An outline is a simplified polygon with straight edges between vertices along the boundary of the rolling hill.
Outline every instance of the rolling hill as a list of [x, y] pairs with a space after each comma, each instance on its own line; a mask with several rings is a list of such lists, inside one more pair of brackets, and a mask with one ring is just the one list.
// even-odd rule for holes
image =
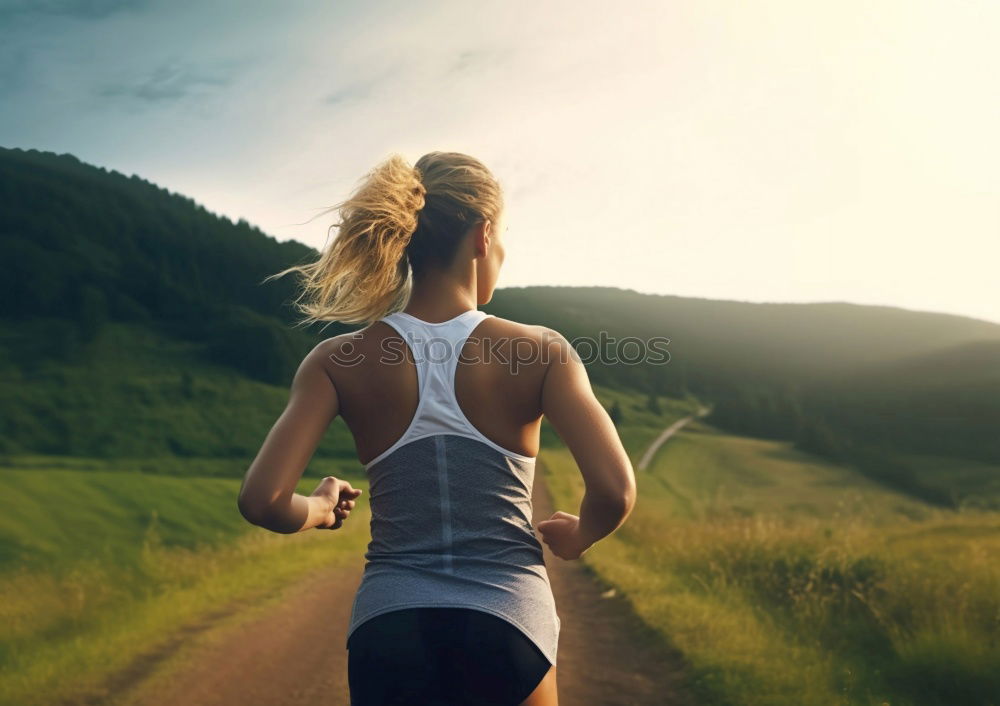
[[[236, 223], [211, 213], [189, 197], [167, 191], [143, 179], [86, 164], [67, 154], [0, 148], [0, 252], [7, 275], [0, 280], [0, 451], [106, 457], [166, 456], [223, 458], [246, 457], [266, 432], [301, 356], [320, 339], [354, 328], [350, 326], [292, 327], [295, 284], [290, 278], [261, 284], [265, 276], [315, 256], [315, 250], [296, 242], [279, 242], [242, 220]], [[582, 347], [602, 332], [618, 341], [619, 356], [635, 355], [637, 342], [668, 338], [669, 364], [623, 363], [597, 357], [587, 364], [595, 384], [681, 398], [690, 393], [716, 405], [710, 423], [735, 433], [796, 440], [803, 449], [850, 459], [876, 445], [888, 452], [939, 453], [992, 462], [1000, 457], [995, 431], [1000, 420], [1000, 325], [967, 317], [847, 303], [757, 303], [647, 294], [617, 288], [537, 286], [499, 289], [486, 312], [555, 328]], [[321, 452], [341, 457], [351, 451], [339, 441]]]

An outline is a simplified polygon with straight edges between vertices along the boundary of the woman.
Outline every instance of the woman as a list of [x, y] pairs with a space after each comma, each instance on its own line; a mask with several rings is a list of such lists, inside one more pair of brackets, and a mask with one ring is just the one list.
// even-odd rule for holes
[[540, 544], [532, 526], [531, 494], [542, 415], [547, 418], [575, 457], [587, 487], [579, 516], [560, 511], [536, 526], [544, 542], [563, 560], [574, 560], [623, 523], [636, 501], [632, 466], [607, 413], [592, 392], [585, 368], [566, 339], [553, 330], [484, 314], [477, 307], [490, 302], [505, 253], [502, 196], [499, 182], [478, 160], [456, 152], [431, 152], [412, 166], [396, 154], [375, 168], [340, 209], [339, 235], [314, 263], [288, 269], [302, 274], [305, 287], [297, 302], [309, 321], [333, 320], [369, 324], [359, 331], [326, 339], [305, 357], [294, 379], [289, 402], [248, 471], [240, 496], [240, 508], [249, 521], [282, 532], [341, 527], [362, 491], [328, 476], [310, 497], [294, 495], [294, 488], [333, 417], [343, 415], [369, 478], [372, 518], [364, 577], [355, 597], [347, 640], [351, 703], [355, 706], [380, 704], [557, 705], [555, 664], [560, 625]]

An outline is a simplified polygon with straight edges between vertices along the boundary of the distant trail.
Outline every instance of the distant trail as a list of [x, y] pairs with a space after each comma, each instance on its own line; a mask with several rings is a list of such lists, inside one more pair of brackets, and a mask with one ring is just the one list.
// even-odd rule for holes
[[697, 413], [681, 419], [666, 428], [651, 444], [647, 449], [638, 464], [638, 470], [645, 470], [660, 447], [674, 434], [694, 419], [706, 416], [712, 409], [701, 405]]

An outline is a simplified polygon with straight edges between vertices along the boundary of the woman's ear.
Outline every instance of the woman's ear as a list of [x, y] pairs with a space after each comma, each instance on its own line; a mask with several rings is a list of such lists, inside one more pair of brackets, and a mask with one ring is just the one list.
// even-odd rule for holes
[[492, 239], [490, 221], [486, 221], [476, 225], [473, 238], [474, 254], [476, 258], [486, 257], [492, 244]]

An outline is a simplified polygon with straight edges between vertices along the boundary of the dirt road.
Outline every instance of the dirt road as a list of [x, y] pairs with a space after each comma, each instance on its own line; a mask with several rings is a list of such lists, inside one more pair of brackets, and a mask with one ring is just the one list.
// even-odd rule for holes
[[[305, 582], [286, 588], [280, 600], [264, 611], [257, 610], [245, 620], [233, 619], [232, 610], [219, 613], [228, 617], [220, 627], [210, 623], [188, 630], [158, 657], [146, 657], [112, 686], [113, 703], [133, 706], [280, 706], [286, 704], [322, 703], [328, 706], [348, 705], [347, 656], [344, 641], [351, 603], [362, 574], [363, 560], [350, 569], [335, 568], [314, 574]], [[629, 611], [627, 601], [602, 587], [580, 562], [566, 562], [553, 555], [544, 544], [546, 562], [562, 624], [558, 661], [560, 705], [592, 704], [600, 706], [688, 705], [694, 703], [679, 687], [681, 659]], [[553, 510], [540, 461], [534, 491], [534, 522], [549, 517]], [[171, 653], [183, 647], [183, 659]], [[576, 513], [578, 508], [559, 508]]]

